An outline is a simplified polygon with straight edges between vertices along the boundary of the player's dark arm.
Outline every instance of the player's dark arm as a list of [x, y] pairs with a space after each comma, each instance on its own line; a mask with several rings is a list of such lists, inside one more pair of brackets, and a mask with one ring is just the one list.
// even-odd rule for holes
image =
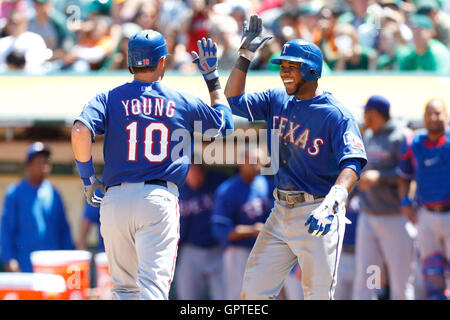
[[358, 173], [354, 170], [350, 168], [346, 167], [347, 168], [343, 168], [338, 177], [335, 183], [335, 185], [340, 185], [344, 187], [347, 191], [348, 192], [350, 192], [356, 183], [358, 181], [359, 177]]
[[91, 159], [92, 149], [92, 138], [90, 130], [80, 121], [76, 121], [73, 126], [71, 135], [71, 139], [72, 147], [74, 154], [76, 160], [80, 162], [86, 162]]
[[227, 98], [238, 96], [244, 93], [245, 89], [247, 73], [248, 68], [251, 62], [245, 58], [240, 56], [237, 61], [231, 72], [226, 84], [224, 92]]

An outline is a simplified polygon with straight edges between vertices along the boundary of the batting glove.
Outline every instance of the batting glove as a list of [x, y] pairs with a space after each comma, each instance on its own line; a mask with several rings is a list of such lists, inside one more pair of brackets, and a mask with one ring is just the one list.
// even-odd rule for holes
[[[96, 189], [100, 189], [101, 193], [105, 194], [105, 187], [103, 183], [94, 175], [89, 178], [89, 180], [90, 184], [86, 185], [85, 183], [84, 188], [84, 195], [87, 202], [89, 204], [94, 207], [98, 207], [101, 205], [102, 199], [95, 194]], [[82, 180], [85, 181], [85, 179]]]
[[197, 64], [198, 67], [203, 76], [205, 81], [213, 80], [219, 78], [219, 74], [217, 68], [218, 61], [217, 54], [217, 46], [209, 37], [208, 40], [204, 39], [198, 40], [197, 44], [199, 53], [198, 54], [193, 50], [191, 53], [193, 60], [192, 62]]
[[[318, 237], [326, 235], [330, 231], [333, 220], [336, 214], [343, 213], [345, 218], [345, 202], [348, 196], [347, 190], [343, 187], [339, 185], [334, 185], [330, 190], [328, 194], [322, 202], [319, 207], [314, 210], [308, 217], [306, 221], [305, 226], [309, 226], [308, 233], [314, 236]], [[352, 223], [346, 217], [345, 223]]]
[[256, 15], [252, 15], [250, 18], [250, 22], [244, 20], [243, 27], [243, 34], [240, 45], [239, 50], [239, 55], [244, 57], [250, 61], [252, 61], [258, 48], [262, 46], [266, 41], [272, 38], [272, 36], [267, 36], [263, 38], [260, 36], [262, 32], [262, 19]]

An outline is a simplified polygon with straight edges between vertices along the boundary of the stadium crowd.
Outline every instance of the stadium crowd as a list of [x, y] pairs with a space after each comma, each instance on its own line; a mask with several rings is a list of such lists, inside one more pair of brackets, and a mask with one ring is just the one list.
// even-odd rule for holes
[[243, 21], [256, 12], [263, 18], [264, 32], [274, 36], [274, 40], [266, 44], [250, 67], [254, 70], [277, 70], [277, 66], [268, 63], [271, 57], [279, 54], [282, 44], [290, 39], [303, 38], [312, 41], [323, 50], [327, 71], [350, 70], [424, 70], [449, 75], [450, 39], [450, 0], [263, 0], [259, 1], [243, 0], [31, 0], [0, 0], [0, 72], [19, 70], [40, 74], [63, 70], [78, 72], [127, 69], [126, 47], [129, 36], [141, 29], [153, 29], [162, 33], [168, 41], [169, 51], [172, 55], [168, 62], [168, 69], [186, 73], [194, 73], [195, 69], [191, 61], [190, 51], [196, 50], [196, 41], [205, 36], [211, 37], [219, 46], [220, 70], [231, 70], [240, 40]]

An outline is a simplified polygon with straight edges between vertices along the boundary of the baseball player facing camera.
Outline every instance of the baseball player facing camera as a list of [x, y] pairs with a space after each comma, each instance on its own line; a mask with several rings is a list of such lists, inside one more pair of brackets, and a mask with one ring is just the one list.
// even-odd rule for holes
[[239, 57], [226, 83], [225, 93], [233, 113], [249, 120], [267, 120], [268, 135], [278, 138], [279, 150], [271, 150], [270, 136], [268, 140], [272, 163], [279, 163], [279, 169], [275, 174], [274, 207], [255, 243], [247, 263], [241, 295], [241, 299], [267, 299], [277, 297], [285, 278], [297, 261], [302, 271], [302, 283], [305, 299], [333, 299], [339, 258], [345, 227], [345, 202], [349, 192], [357, 181], [367, 160], [359, 129], [354, 118], [331, 93], [319, 90], [318, 80], [321, 76], [323, 60], [321, 50], [312, 43], [299, 39], [288, 41], [282, 48], [281, 56], [270, 61], [281, 66], [280, 75], [285, 89], [273, 89], [251, 94], [245, 93], [245, 82], [248, 68], [257, 51], [270, 37], [261, 37], [262, 21], [256, 14], [244, 25]]
[[[131, 37], [128, 46], [128, 67], [134, 77], [133, 81], [97, 95], [86, 104], [80, 116], [76, 118], [72, 132], [72, 144], [77, 167], [84, 184], [84, 192], [87, 202], [94, 206], [100, 206], [100, 221], [110, 273], [113, 279], [113, 299], [167, 299], [174, 272], [179, 232], [178, 188], [184, 183], [189, 167], [192, 139], [180, 142], [180, 130], [191, 138], [194, 128], [200, 128], [216, 136], [233, 131], [233, 122], [231, 112], [220, 85], [217, 67], [217, 47], [209, 38], [198, 41], [198, 54], [194, 52], [193, 57], [207, 84], [210, 94], [210, 105], [195, 97], [169, 88], [161, 82], [164, 76], [167, 48], [166, 41], [160, 33], [152, 30], [142, 30]], [[104, 170], [102, 179], [96, 178], [91, 153], [91, 147], [96, 135], [104, 134]], [[105, 195], [100, 200], [94, 193], [99, 187]], [[188, 144], [179, 151], [178, 143]], [[177, 131], [176, 139], [169, 135]], [[202, 126], [193, 126], [198, 120]]]

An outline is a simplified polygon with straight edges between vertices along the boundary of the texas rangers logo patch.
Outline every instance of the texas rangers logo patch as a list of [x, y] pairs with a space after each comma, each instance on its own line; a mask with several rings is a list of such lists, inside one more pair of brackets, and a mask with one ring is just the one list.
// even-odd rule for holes
[[359, 149], [364, 150], [364, 145], [361, 139], [354, 133], [350, 131], [346, 131], [343, 136], [344, 141], [345, 145], [351, 145], [352, 148], [356, 148]]

